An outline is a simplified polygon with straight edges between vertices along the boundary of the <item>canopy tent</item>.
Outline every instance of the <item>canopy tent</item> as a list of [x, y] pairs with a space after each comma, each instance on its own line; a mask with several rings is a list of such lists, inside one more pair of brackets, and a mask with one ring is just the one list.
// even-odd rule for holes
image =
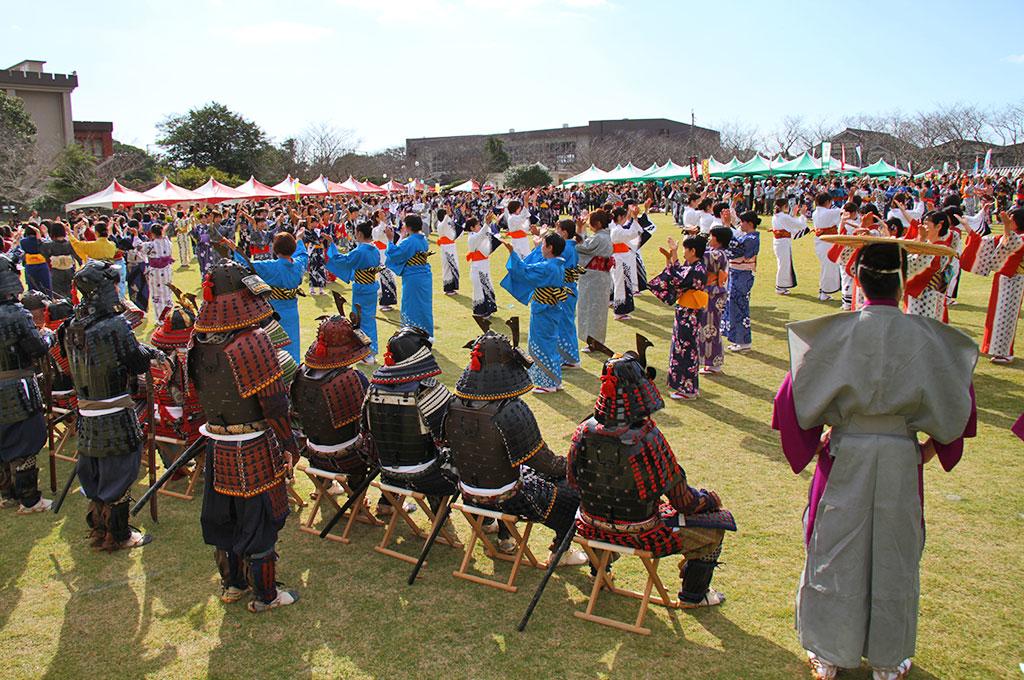
[[861, 168], [860, 174], [869, 177], [881, 177], [906, 176], [910, 173], [887, 163], [884, 158], [880, 158], [876, 163]]
[[308, 184], [311, 188], [317, 189], [329, 194], [351, 194], [357, 192], [349, 189], [341, 184], [331, 181], [321, 174], [319, 177]]
[[804, 152], [803, 154], [789, 161], [783, 162], [774, 168], [775, 174], [804, 174], [814, 176], [822, 173], [821, 161]]
[[147, 196], [151, 198], [150, 203], [162, 205], [172, 205], [177, 203], [188, 202], [207, 201], [206, 197], [194, 191], [189, 190], [174, 184], [165, 177], [161, 182], [143, 193]]
[[194, 191], [203, 197], [204, 202], [213, 204], [231, 200], [244, 200], [251, 197], [238, 190], [219, 182], [212, 177], [208, 181]]
[[319, 189], [304, 184], [289, 174], [285, 179], [272, 187], [274, 189], [293, 196], [304, 195], [324, 195], [328, 191], [324, 188]]
[[[721, 176], [721, 173], [728, 169], [728, 164], [719, 162], [713, 156], [708, 159], [708, 171], [711, 176]], [[701, 167], [701, 173], [703, 172], [702, 165]]]
[[407, 191], [407, 187], [403, 184], [399, 183], [392, 179], [385, 183], [381, 188], [385, 191], [389, 193], [394, 192], [401, 192], [403, 193]]
[[362, 193], [386, 193], [386, 190], [382, 187], [375, 184], [369, 181], [361, 182], [357, 181], [358, 184]]
[[105, 189], [81, 198], [65, 205], [65, 211], [89, 208], [101, 208], [114, 209], [132, 205], [149, 203], [153, 202], [151, 197], [147, 196], [143, 193], [126, 188], [115, 179]]
[[494, 191], [498, 190], [496, 186], [490, 183], [486, 183], [482, 186], [482, 190], [486, 192], [487, 191]]
[[767, 176], [775, 174], [775, 168], [771, 167], [773, 162], [757, 153], [754, 157], [729, 171], [727, 176], [754, 176], [756, 175]]
[[286, 194], [258, 181], [251, 175], [249, 180], [234, 189], [250, 199], [273, 198], [287, 195]]
[[624, 182], [641, 179], [646, 171], [637, 168], [630, 162], [624, 167], [620, 165], [607, 174], [607, 176], [601, 181], [612, 182]]
[[691, 175], [690, 168], [679, 166], [670, 159], [665, 165], [651, 172], [646, 173], [643, 178], [645, 180], [671, 181], [681, 179], [690, 179]]
[[476, 192], [481, 190], [481, 185], [474, 180], [470, 179], [450, 189], [453, 192]]
[[424, 191], [427, 189], [427, 185], [423, 181], [419, 179], [410, 179], [409, 183], [406, 186], [406, 190], [411, 192], [420, 191]]
[[743, 163], [734, 155], [732, 159], [727, 163], [723, 164], [719, 163], [719, 168], [717, 171], [709, 165], [710, 173], [712, 177], [729, 177], [735, 169], [743, 165]]
[[570, 177], [563, 181], [561, 185], [566, 185], [582, 183], [592, 183], [602, 181], [609, 174], [592, 164], [588, 169], [576, 175]]
[[361, 184], [350, 175], [347, 179], [340, 184], [341, 187], [343, 187], [350, 192], [362, 193]]

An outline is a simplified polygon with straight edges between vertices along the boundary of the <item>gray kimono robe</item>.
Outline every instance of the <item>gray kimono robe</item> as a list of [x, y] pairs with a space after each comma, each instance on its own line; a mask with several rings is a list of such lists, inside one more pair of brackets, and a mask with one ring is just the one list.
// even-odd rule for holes
[[[914, 655], [919, 593], [919, 562], [924, 542], [918, 433], [930, 434], [944, 449], [938, 454], [947, 470], [958, 460], [963, 436], [971, 436], [974, 410], [971, 376], [979, 353], [976, 344], [962, 332], [932, 319], [902, 313], [898, 307], [873, 303], [856, 313], [834, 315], [788, 325], [792, 382], [791, 401], [799, 427], [813, 452], [822, 425], [832, 425], [830, 447], [820, 458], [811, 491], [806, 563], [800, 582], [796, 606], [796, 623], [802, 647], [841, 667], [857, 667], [865, 656], [874, 667], [893, 667]], [[775, 426], [782, 431], [784, 449], [795, 471], [798, 467], [787, 441], [783, 394], [788, 389], [785, 381], [776, 402]]]
[[586, 269], [578, 281], [577, 322], [577, 334], [580, 341], [585, 342], [588, 335], [603, 344], [606, 340], [608, 317], [608, 306], [612, 283], [611, 271], [599, 271], [586, 267], [594, 257], [611, 258], [613, 251], [609, 228], [604, 228], [595, 233], [576, 246], [580, 266]]

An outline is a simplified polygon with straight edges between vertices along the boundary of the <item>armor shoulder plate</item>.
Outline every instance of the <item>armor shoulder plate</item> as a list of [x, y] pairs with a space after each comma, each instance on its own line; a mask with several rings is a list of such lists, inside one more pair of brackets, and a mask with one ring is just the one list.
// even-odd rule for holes
[[526, 462], [543, 447], [544, 442], [534, 415], [525, 402], [517, 398], [504, 403], [494, 416], [493, 423], [502, 436], [511, 463], [516, 466], [520, 465]]
[[470, 486], [486, 489], [497, 489], [519, 480], [519, 471], [513, 467], [510, 452], [502, 432], [496, 425], [497, 416], [503, 405], [496, 401], [467, 400], [456, 396], [450, 403], [445, 420], [445, 432], [461, 481]]
[[224, 348], [224, 353], [230, 364], [240, 396], [246, 398], [252, 396], [283, 375], [283, 370], [278, 362], [277, 353], [269, 336], [263, 329], [257, 328], [233, 338]]
[[443, 422], [453, 395], [443, 384], [433, 379], [421, 381], [417, 396], [417, 405], [424, 421], [435, 436], [439, 439], [443, 428]]
[[32, 320], [31, 313], [18, 304], [2, 304], [0, 308], [0, 370], [16, 370], [31, 367], [31, 358], [25, 356], [21, 349], [26, 339], [37, 333]]

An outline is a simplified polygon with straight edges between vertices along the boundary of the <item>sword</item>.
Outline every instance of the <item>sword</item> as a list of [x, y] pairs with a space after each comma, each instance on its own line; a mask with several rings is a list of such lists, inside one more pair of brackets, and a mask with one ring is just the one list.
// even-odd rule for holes
[[[156, 483], [156, 464], [155, 459], [156, 455], [155, 434], [155, 395], [153, 374], [151, 370], [146, 375], [147, 429], [147, 460], [149, 468], [149, 474], [150, 488]], [[154, 522], [158, 522], [157, 494], [150, 494], [150, 513]]]
[[78, 475], [77, 464], [68, 479], [59, 497], [53, 505], [52, 510], [54, 514], [58, 514], [72, 485]]
[[448, 504], [443, 507], [441, 511], [435, 518], [434, 526], [421, 552], [412, 572], [409, 577], [407, 582], [410, 586], [414, 584], [430, 550], [444, 526], [450, 513], [452, 506], [458, 499], [462, 492], [456, 491], [452, 496]]
[[52, 367], [50, 362], [51, 358], [48, 350], [45, 355], [40, 358], [43, 380], [43, 389], [44, 403], [46, 411], [48, 455], [49, 461], [49, 476], [51, 493], [56, 493], [57, 488], [56, 467], [56, 454], [54, 446], [54, 439], [51, 419], [53, 412], [52, 389]]
[[206, 444], [206, 436], [201, 436], [187, 448], [173, 463], [171, 463], [167, 468], [161, 477], [147, 489], [141, 497], [131, 509], [130, 514], [134, 517], [147, 502], [170, 478], [177, 471], [193, 459], [200, 453], [202, 445]]
[[344, 515], [355, 503], [380, 473], [380, 468], [378, 467], [371, 473], [357, 489], [354, 489], [346, 502], [336, 513], [321, 531], [319, 535], [323, 539], [327, 537], [331, 530], [340, 520]]
[[[549, 559], [548, 567], [533, 597], [517, 627], [518, 632], [523, 632], [539, 601], [546, 586], [558, 565], [562, 557], [568, 550], [576, 533], [576, 523], [574, 521], [558, 548], [557, 552]], [[597, 578], [602, 577], [599, 574]]]

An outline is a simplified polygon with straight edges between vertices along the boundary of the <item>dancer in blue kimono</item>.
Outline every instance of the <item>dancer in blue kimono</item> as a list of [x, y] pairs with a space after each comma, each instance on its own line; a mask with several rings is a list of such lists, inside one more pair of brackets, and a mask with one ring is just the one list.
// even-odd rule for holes
[[752, 210], [739, 215], [741, 232], [739, 236], [733, 239], [727, 249], [729, 258], [728, 283], [728, 301], [723, 321], [723, 332], [731, 343], [727, 348], [731, 351], [749, 351], [752, 345], [750, 311], [750, 300], [760, 243], [760, 237], [756, 229], [761, 220]]
[[584, 269], [579, 266], [579, 259], [576, 249], [576, 224], [574, 220], [566, 219], [558, 222], [554, 231], [565, 240], [565, 247], [561, 256], [565, 262], [565, 286], [569, 293], [568, 297], [562, 304], [564, 312], [563, 325], [559, 335], [559, 346], [566, 356], [563, 364], [563, 368], [578, 368], [580, 364], [579, 346], [576, 322], [576, 309], [579, 278]]
[[[308, 263], [308, 254], [302, 240], [297, 240], [291, 233], [281, 232], [275, 235], [273, 242], [273, 252], [276, 259], [251, 262], [236, 250], [233, 257], [243, 264], [249, 265], [271, 289], [270, 304], [279, 317], [279, 322], [292, 342], [285, 348], [298, 364], [302, 359], [300, 353], [302, 346], [300, 338], [300, 328], [297, 298]], [[226, 239], [222, 243], [234, 250], [234, 244]]]
[[371, 355], [364, 359], [365, 363], [374, 364], [378, 346], [376, 316], [379, 287], [377, 277], [380, 267], [379, 252], [373, 241], [373, 224], [365, 220], [356, 226], [354, 236], [358, 246], [343, 255], [333, 242], [328, 248], [327, 270], [344, 282], [352, 284], [352, 308], [360, 314], [360, 329], [371, 339]]
[[389, 242], [386, 247], [386, 266], [402, 279], [402, 289], [400, 309], [402, 323], [424, 330], [433, 338], [434, 330], [432, 300], [432, 275], [431, 268], [427, 260], [429, 243], [422, 233], [423, 226], [422, 219], [417, 215], [406, 215], [401, 230], [401, 237], [397, 243], [390, 243], [391, 229], [387, 230]]
[[52, 289], [50, 266], [47, 258], [49, 254], [48, 249], [50, 244], [39, 237], [39, 232], [37, 227], [28, 224], [24, 229], [24, 235], [20, 242], [23, 254], [23, 262], [27, 289], [50, 294]]
[[511, 243], [504, 242], [510, 253], [506, 267], [508, 273], [499, 284], [521, 303], [530, 305], [530, 325], [528, 343], [529, 352], [535, 364], [529, 369], [530, 377], [535, 386], [534, 393], [540, 394], [551, 393], [561, 389], [562, 361], [563, 353], [560, 349], [561, 338], [560, 334], [564, 324], [565, 310], [562, 304], [569, 294], [565, 284], [565, 261], [561, 256], [565, 247], [565, 240], [555, 232], [544, 236], [542, 244], [524, 258], [516, 253]]

